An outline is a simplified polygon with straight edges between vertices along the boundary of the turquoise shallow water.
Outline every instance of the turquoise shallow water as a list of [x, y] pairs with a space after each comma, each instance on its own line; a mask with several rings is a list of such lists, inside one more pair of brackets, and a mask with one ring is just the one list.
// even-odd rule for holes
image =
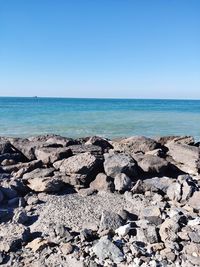
[[119, 99], [78, 99], [56, 98], [14, 98], [0, 97], [0, 136], [29, 136], [41, 134], [53, 133], [71, 137], [76, 137], [94, 135], [99, 135], [112, 138], [115, 137], [137, 135], [153, 136], [164, 135], [193, 135], [198, 141], [200, 138], [200, 100], [153, 100]]

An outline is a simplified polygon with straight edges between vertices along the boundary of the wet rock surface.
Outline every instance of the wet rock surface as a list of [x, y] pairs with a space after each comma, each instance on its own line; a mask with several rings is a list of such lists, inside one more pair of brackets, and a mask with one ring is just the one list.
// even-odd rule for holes
[[145, 267], [158, 266], [187, 267], [200, 266], [200, 149], [192, 137], [169, 136], [152, 139], [140, 136], [110, 140], [96, 136], [76, 139], [68, 138], [56, 135], [48, 135], [23, 139], [0, 137], [0, 265], [5, 266], [88, 266], [92, 267], [105, 266], [140, 266]]

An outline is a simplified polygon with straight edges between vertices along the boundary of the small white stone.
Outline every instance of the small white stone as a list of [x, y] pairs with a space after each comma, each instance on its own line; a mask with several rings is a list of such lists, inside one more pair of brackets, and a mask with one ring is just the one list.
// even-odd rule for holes
[[200, 217], [198, 217], [192, 220], [189, 220], [188, 222], [188, 226], [195, 226], [200, 224]]
[[115, 233], [119, 235], [119, 237], [123, 237], [127, 235], [129, 232], [131, 228], [131, 224], [129, 224], [131, 223], [127, 224], [123, 226], [121, 226], [115, 230]]
[[199, 257], [198, 256], [196, 252], [194, 252], [191, 254], [195, 257]]

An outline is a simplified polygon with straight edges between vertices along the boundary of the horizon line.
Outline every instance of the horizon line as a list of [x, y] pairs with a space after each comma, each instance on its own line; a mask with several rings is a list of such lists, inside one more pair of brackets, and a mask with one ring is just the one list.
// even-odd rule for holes
[[188, 101], [199, 101], [200, 99], [200, 98], [165, 98], [132, 98], [110, 97], [76, 97], [58, 96], [1, 96], [0, 94], [0, 98], [37, 98], [49, 98], [54, 99], [52, 98], [61, 99], [89, 99], [94, 100], [98, 99], [107, 100], [174, 100], [179, 101], [177, 100]]

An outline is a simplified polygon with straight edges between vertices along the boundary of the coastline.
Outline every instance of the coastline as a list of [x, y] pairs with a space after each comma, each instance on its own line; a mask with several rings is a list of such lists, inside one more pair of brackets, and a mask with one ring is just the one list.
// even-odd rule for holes
[[200, 143], [191, 136], [163, 136], [153, 139], [142, 136], [134, 136], [126, 138], [116, 138], [111, 140], [95, 136], [74, 139], [55, 135], [42, 135], [28, 138], [0, 137], [0, 259], [2, 266], [33, 266], [37, 264], [43, 266], [147, 266], [172, 266], [176, 263], [183, 267], [194, 266], [199, 266], [200, 260]]

